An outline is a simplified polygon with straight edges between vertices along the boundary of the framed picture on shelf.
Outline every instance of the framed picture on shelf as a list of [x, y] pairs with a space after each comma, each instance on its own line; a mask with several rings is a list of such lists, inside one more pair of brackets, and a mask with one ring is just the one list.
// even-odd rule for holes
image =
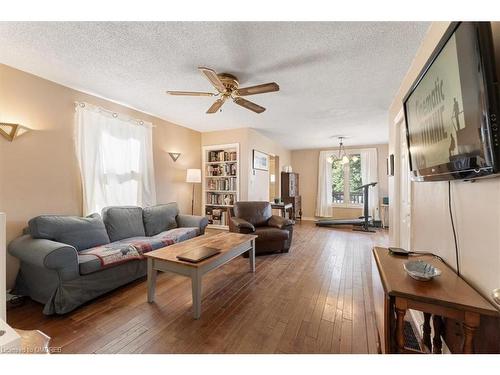
[[269, 170], [269, 155], [254, 149], [253, 152], [253, 169], [267, 171]]

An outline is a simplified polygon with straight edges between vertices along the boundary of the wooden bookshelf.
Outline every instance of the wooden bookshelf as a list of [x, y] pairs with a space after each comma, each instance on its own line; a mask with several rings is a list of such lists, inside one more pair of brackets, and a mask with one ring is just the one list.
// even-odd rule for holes
[[240, 183], [239, 178], [239, 143], [225, 144], [205, 146], [202, 147], [203, 176], [202, 187], [202, 205], [203, 211], [209, 222], [209, 227], [217, 229], [228, 229], [228, 209], [232, 207], [239, 198]]

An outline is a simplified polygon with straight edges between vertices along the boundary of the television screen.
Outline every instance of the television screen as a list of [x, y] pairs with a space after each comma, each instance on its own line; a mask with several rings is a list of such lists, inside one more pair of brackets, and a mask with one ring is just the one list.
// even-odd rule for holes
[[[484, 28], [486, 24], [463, 22], [449, 31], [419, 77], [404, 101], [410, 160], [410, 168], [416, 180], [444, 180], [460, 178], [475, 178], [493, 173], [495, 168], [491, 134], [489, 124], [489, 101], [486, 80], [494, 80], [491, 76], [492, 72], [485, 73], [483, 58], [494, 59], [492, 48], [488, 49], [489, 43], [481, 43], [478, 32], [479, 25]], [[488, 28], [490, 37], [492, 28]]]

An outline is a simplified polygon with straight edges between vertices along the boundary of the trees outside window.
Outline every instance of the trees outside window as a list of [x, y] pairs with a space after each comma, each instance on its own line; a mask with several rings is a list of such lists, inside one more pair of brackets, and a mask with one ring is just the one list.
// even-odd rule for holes
[[332, 167], [332, 201], [334, 205], [356, 206], [363, 205], [363, 192], [358, 188], [362, 185], [361, 170], [361, 161], [360, 154], [349, 154], [349, 163], [343, 164], [341, 159], [333, 156]]

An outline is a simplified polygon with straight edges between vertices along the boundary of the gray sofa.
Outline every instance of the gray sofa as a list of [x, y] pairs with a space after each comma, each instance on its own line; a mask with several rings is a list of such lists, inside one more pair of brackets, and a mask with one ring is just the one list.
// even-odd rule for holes
[[[35, 217], [29, 221], [29, 226], [24, 235], [12, 241], [8, 246], [9, 253], [20, 260], [21, 264], [14, 290], [15, 294], [28, 296], [32, 299], [45, 305], [43, 313], [47, 315], [67, 313], [86, 302], [114, 289], [146, 275], [146, 260], [121, 258], [130, 249], [136, 249], [138, 244], [150, 251], [174, 242], [180, 242], [203, 234], [208, 223], [205, 217], [179, 214], [176, 202], [147, 208], [133, 207], [110, 207], [103, 209], [102, 216], [95, 214], [85, 217], [46, 215]], [[96, 249], [104, 249], [114, 256], [105, 258], [95, 255]], [[111, 259], [112, 263], [106, 263], [105, 260]]]

